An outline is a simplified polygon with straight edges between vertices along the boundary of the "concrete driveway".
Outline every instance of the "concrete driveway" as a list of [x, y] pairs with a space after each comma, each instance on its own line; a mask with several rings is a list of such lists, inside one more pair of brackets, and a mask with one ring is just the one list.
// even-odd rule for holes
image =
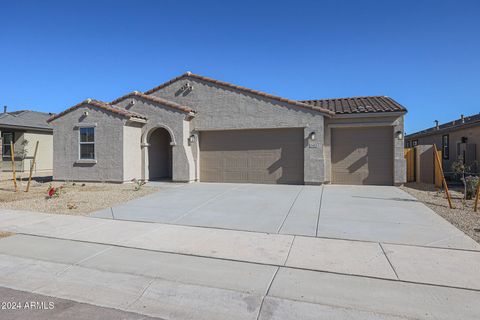
[[163, 190], [154, 194], [111, 208], [94, 213], [94, 217], [124, 220], [161, 223], [279, 234], [284, 234], [402, 244], [463, 249], [480, 249], [478, 244], [413, 197], [396, 187], [370, 186], [339, 186], [333, 185], [315, 186], [233, 184], [199, 183], [191, 184], [161, 183]]
[[[174, 320], [194, 319], [203, 320], [236, 319], [240, 320], [327, 319], [440, 319], [479, 319], [480, 280], [477, 269], [480, 262], [480, 251], [438, 248], [264, 233], [85, 217], [0, 210], [0, 230], [15, 232], [16, 235], [0, 239], [0, 292], [4, 292], [1, 287], [33, 293], [32, 299], [52, 301], [54, 297], [101, 307], [84, 306], [88, 318], [99, 319], [137, 318], [137, 314]], [[58, 303], [48, 319], [63, 319], [68, 312]], [[31, 310], [22, 314], [30, 319], [44, 310]], [[103, 308], [113, 308], [130, 314], [115, 314]], [[0, 319], [13, 318], [4, 310], [0, 310]], [[77, 310], [82, 306], [72, 307]]]

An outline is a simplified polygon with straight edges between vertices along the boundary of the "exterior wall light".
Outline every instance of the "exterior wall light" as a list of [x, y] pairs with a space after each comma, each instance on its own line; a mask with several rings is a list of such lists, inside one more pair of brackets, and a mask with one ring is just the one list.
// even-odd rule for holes
[[404, 135], [403, 135], [402, 131], [396, 131], [395, 133], [395, 137], [400, 140], [402, 140]]
[[193, 134], [189, 136], [188, 141], [191, 145], [192, 144], [195, 143], [196, 139], [196, 136]]
[[314, 141], [316, 138], [316, 134], [314, 131], [310, 133], [308, 137], [311, 141]]

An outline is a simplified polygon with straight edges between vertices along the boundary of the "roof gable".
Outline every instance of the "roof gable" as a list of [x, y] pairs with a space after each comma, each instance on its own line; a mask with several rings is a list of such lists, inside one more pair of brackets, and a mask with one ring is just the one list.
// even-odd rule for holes
[[71, 107], [60, 113], [53, 116], [46, 121], [49, 122], [53, 121], [61, 117], [66, 114], [71, 112], [83, 106], [91, 106], [113, 113], [129, 119], [134, 118], [146, 120], [147, 119], [144, 115], [111, 105], [101, 101], [90, 99], [81, 102]]
[[174, 102], [154, 96], [150, 96], [137, 91], [135, 91], [128, 94], [114, 100], [114, 101], [110, 102], [110, 106], [118, 103], [128, 98], [135, 97], [149, 101], [155, 103], [175, 109], [182, 112], [189, 113], [195, 113], [195, 111], [187, 106], [183, 106]]
[[280, 97], [259, 91], [240, 86], [225, 82], [187, 72], [156, 87], [144, 92], [145, 95], [149, 95], [173, 83], [186, 78], [191, 78], [203, 81], [243, 92], [258, 96], [263, 98], [285, 103], [297, 107], [315, 111], [331, 116], [335, 114], [331, 111], [322, 107], [314, 106], [303, 102]]

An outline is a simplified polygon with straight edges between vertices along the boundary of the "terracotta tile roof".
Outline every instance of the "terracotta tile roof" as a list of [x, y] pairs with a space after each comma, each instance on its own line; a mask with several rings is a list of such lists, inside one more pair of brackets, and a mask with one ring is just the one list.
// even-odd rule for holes
[[195, 113], [195, 111], [187, 106], [183, 106], [174, 102], [157, 97], [153, 96], [150, 96], [137, 91], [135, 91], [114, 100], [115, 101], [110, 102], [111, 105], [116, 104], [128, 98], [132, 97], [136, 97], [159, 104], [188, 113]]
[[451, 121], [444, 124], [439, 125], [438, 128], [436, 126], [420, 131], [406, 135], [404, 139], [416, 138], [433, 134], [442, 133], [446, 133], [471, 126], [480, 125], [480, 114], [476, 114], [469, 116], [464, 116], [462, 120], [462, 118]]
[[389, 97], [383, 96], [368, 96], [364, 97], [338, 98], [332, 99], [306, 100], [301, 102], [314, 106], [327, 109], [337, 114], [350, 114], [367, 113], [390, 112], [407, 112], [406, 108], [401, 105]]
[[132, 112], [125, 109], [114, 106], [101, 101], [90, 99], [86, 100], [81, 102], [76, 105], [69, 108], [58, 114], [54, 115], [47, 120], [47, 122], [50, 122], [61, 117], [66, 114], [76, 109], [85, 105], [89, 105], [123, 116], [127, 118], [135, 118], [147, 120], [145, 116], [138, 113]]
[[269, 99], [286, 103], [294, 106], [316, 111], [329, 115], [335, 114], [330, 110], [310, 104], [305, 103], [300, 101], [283, 98], [259, 91], [236, 85], [229, 83], [221, 81], [187, 72], [175, 78], [156, 87], [144, 92], [144, 94], [148, 95], [177, 81], [183, 78], [192, 78], [211, 83], [221, 86], [229, 88], [259, 96]]

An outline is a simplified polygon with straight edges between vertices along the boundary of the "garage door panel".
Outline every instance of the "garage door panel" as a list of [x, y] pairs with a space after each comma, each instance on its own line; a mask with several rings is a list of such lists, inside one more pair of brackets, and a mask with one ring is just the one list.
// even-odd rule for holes
[[339, 184], [360, 184], [389, 185], [393, 185], [393, 131], [392, 127], [372, 127], [368, 128], [332, 128], [332, 182]]
[[200, 132], [200, 180], [210, 182], [237, 182], [302, 184], [304, 179], [303, 174], [303, 158], [304, 154], [303, 143], [303, 129], [268, 129], [264, 130], [246, 130], [210, 131]]

